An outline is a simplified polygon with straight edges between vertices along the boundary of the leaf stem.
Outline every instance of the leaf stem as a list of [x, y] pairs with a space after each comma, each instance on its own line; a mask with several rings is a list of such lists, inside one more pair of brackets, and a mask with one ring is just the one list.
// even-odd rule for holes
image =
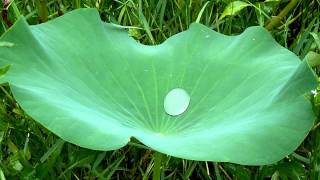
[[161, 178], [162, 166], [162, 162], [163, 154], [159, 152], [155, 152], [153, 156], [154, 156], [154, 160], [153, 173], [153, 180], [160, 180]]
[[222, 177], [221, 177], [218, 165], [218, 163], [214, 162], [213, 162], [215, 173], [216, 179], [218, 180], [222, 180]]

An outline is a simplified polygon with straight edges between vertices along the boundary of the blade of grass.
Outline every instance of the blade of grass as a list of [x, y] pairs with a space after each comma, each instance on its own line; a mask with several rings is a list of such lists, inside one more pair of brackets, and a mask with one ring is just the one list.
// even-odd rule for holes
[[0, 166], [0, 180], [6, 180], [5, 176]]
[[155, 42], [152, 34], [148, 23], [144, 15], [143, 16], [142, 7], [142, 0], [139, 0], [139, 5], [138, 12], [140, 21], [143, 25], [144, 29], [146, 32], [152, 44], [155, 44]]
[[40, 162], [43, 163], [49, 158], [51, 154], [55, 152], [58, 148], [60, 148], [64, 145], [65, 141], [61, 139], [57, 139], [57, 140], [54, 145], [50, 148], [48, 150], [40, 159]]
[[205, 9], [210, 2], [211, 1], [207, 1], [203, 6], [198, 15], [196, 21], [198, 24], [200, 22], [202, 15]]
[[[118, 168], [121, 163], [124, 159], [125, 158], [125, 154], [124, 154], [116, 160], [106, 168], [103, 172], [100, 177], [102, 179], [111, 179], [112, 176]], [[104, 174], [107, 174], [106, 178], [105, 176], [104, 178]]]
[[193, 173], [198, 164], [198, 162], [196, 161], [190, 161], [190, 164], [192, 165], [189, 165], [183, 175], [183, 179], [189, 179], [190, 177]]

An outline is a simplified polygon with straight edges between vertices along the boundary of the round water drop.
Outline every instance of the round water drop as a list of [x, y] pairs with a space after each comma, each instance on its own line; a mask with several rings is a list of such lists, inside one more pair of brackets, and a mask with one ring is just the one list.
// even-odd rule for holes
[[189, 105], [190, 101], [190, 97], [187, 92], [183, 89], [179, 88], [174, 88], [176, 89], [172, 89], [166, 96], [164, 100], [164, 108], [167, 114], [171, 115], [172, 116], [176, 116], [181, 114], [184, 112], [185, 112]]

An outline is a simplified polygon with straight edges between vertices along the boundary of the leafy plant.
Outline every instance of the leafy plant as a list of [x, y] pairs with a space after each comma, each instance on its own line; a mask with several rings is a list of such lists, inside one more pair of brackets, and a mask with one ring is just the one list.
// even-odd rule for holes
[[[117, 149], [127, 144], [132, 136], [157, 151], [170, 155], [187, 159], [210, 161], [220, 161], [251, 165], [269, 164], [279, 160], [293, 151], [302, 141], [312, 126], [314, 117], [311, 106], [305, 95], [316, 87], [315, 77], [306, 62], [301, 63], [294, 54], [278, 45], [262, 27], [251, 27], [239, 36], [224, 36], [200, 24], [194, 23], [189, 30], [171, 37], [161, 45], [148, 46], [137, 43], [122, 29], [111, 24], [101, 22], [96, 11], [92, 9], [79, 9], [42, 25], [28, 26], [22, 17], [0, 40], [11, 43], [10, 47], [4, 46], [0, 48], [1, 58], [1, 65], [11, 64], [10, 69], [1, 81], [10, 83], [11, 89], [17, 101], [28, 114], [47, 128], [69, 142], [95, 150], [110, 150]], [[163, 102], [170, 89], [181, 88], [190, 94], [190, 104], [187, 111], [177, 116], [170, 116], [164, 111]]]

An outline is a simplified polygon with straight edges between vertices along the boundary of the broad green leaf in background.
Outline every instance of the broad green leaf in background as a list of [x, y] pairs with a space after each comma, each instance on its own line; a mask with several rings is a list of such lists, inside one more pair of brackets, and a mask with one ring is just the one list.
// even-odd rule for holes
[[10, 69], [10, 65], [6, 65], [2, 67], [0, 67], [0, 78], [5, 75], [8, 70]]
[[222, 19], [227, 16], [234, 15], [239, 12], [244, 8], [248, 6], [252, 6], [251, 5], [245, 2], [241, 1], [234, 1], [232, 2], [227, 5], [219, 19], [221, 20]]
[[320, 50], [320, 42], [319, 35], [317, 33], [311, 32], [310, 34], [312, 35], [314, 39], [316, 44], [317, 44], [318, 49]]
[[305, 60], [309, 62], [308, 63], [311, 67], [315, 67], [320, 65], [320, 54], [316, 53], [312, 51], [311, 51], [305, 56]]
[[[132, 136], [157, 151], [177, 157], [195, 160], [232, 162], [241, 164], [254, 165], [274, 163], [294, 151], [307, 134], [313, 123], [314, 116], [310, 103], [304, 95], [316, 87], [316, 80], [306, 61], [301, 62], [294, 54], [277, 44], [269, 34], [261, 27], [250, 27], [239, 36], [225, 36], [197, 23], [192, 24], [189, 29], [170, 38], [160, 45], [150, 46], [140, 44], [133, 39], [121, 28], [102, 22], [96, 10], [92, 9], [79, 9], [41, 25], [29, 26], [22, 17], [0, 40], [13, 43], [12, 47], [0, 47], [0, 66], [11, 65], [5, 76], [1, 78], [1, 82], [9, 82], [13, 95], [24, 110], [37, 121], [63, 139], [83, 147], [98, 150], [113, 150], [125, 146]], [[187, 108], [181, 115], [171, 116], [164, 111], [164, 99], [171, 90], [178, 88], [183, 89], [191, 97]]]

